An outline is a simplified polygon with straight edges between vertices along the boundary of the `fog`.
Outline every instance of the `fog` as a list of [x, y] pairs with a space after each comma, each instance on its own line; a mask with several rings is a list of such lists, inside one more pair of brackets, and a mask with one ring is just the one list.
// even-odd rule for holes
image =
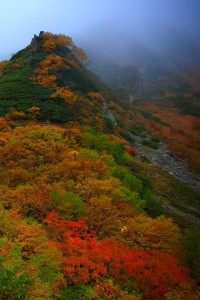
[[171, 62], [182, 59], [185, 63], [189, 63], [199, 59], [200, 41], [200, 1], [198, 0], [28, 0], [8, 0], [4, 1], [0, 1], [0, 9], [1, 13], [0, 24], [0, 38], [1, 42], [0, 53], [0, 59], [9, 59], [12, 54], [27, 46], [30, 42], [34, 34], [38, 34], [41, 30], [56, 33], [63, 33], [72, 37], [75, 43], [86, 49], [89, 55], [94, 58], [94, 52], [98, 55], [108, 59], [112, 59], [124, 63], [135, 63], [144, 61], [145, 57], [147, 61], [152, 63], [157, 59], [171, 58]]

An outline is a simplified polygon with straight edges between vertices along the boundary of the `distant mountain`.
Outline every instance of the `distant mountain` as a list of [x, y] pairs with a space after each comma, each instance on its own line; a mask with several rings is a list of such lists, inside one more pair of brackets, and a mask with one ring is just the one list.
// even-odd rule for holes
[[[200, 67], [200, 36], [196, 36], [188, 33], [180, 29], [171, 27], [163, 24], [160, 28], [159, 26], [153, 28], [151, 33], [152, 39], [151, 43], [149, 44], [149, 48], [156, 53], [161, 60], [163, 64], [182, 70], [187, 70], [196, 69]], [[148, 47], [146, 43], [144, 44]]]
[[141, 67], [150, 68], [160, 65], [182, 68], [189, 68], [197, 66], [200, 66], [200, 37], [196, 36], [192, 36], [188, 33], [180, 29], [171, 27], [165, 24], [157, 24], [148, 28], [143, 28], [139, 29], [125, 23], [123, 26], [123, 24], [112, 26], [108, 24], [104, 25], [102, 24], [92, 29], [90, 29], [79, 37], [78, 42], [86, 51], [93, 63], [96, 63], [96, 60], [101, 60], [102, 63], [108, 62], [122, 64], [122, 65], [131, 64]]
[[[129, 28], [125, 30], [125, 25], [120, 27], [115, 27], [104, 25], [92, 29], [80, 38], [79, 43], [85, 49], [90, 61], [88, 68], [101, 77], [104, 82], [119, 93], [127, 98], [130, 94], [151, 97], [164, 95], [166, 90], [171, 90], [176, 93], [181, 97], [181, 91], [188, 94], [193, 94], [192, 99], [195, 98], [195, 103], [198, 97], [195, 94], [199, 91], [198, 86], [198, 66], [200, 66], [200, 41], [184, 32], [166, 25], [157, 26], [149, 28], [145, 34], [140, 31], [141, 37], [138, 33], [134, 32], [134, 28]], [[144, 40], [149, 35], [148, 39]]]
[[86, 33], [79, 37], [78, 42], [80, 45], [86, 52], [92, 64], [104, 64], [109, 63], [123, 65], [135, 65], [138, 67], [146, 68], [147, 67], [152, 67], [159, 64], [159, 59], [154, 52], [149, 49], [143, 44], [136, 39], [135, 39], [133, 35], [128, 34], [122, 30], [111, 27], [107, 28], [104, 24], [104, 26], [98, 27]]

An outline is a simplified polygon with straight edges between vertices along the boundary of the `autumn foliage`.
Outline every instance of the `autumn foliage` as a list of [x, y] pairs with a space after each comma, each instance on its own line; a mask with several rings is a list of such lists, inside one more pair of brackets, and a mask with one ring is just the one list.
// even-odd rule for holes
[[[35, 76], [30, 78], [32, 81], [37, 83], [43, 86], [54, 89], [54, 93], [52, 93], [51, 98], [54, 99], [60, 99], [64, 100], [67, 104], [72, 105], [77, 99], [74, 94], [69, 88], [68, 86], [60, 86], [57, 82], [57, 76], [55, 75], [55, 71], [69, 69], [74, 66], [79, 67], [79, 61], [83, 61], [86, 60], [86, 56], [84, 52], [81, 48], [76, 47], [73, 43], [71, 38], [61, 34], [57, 35], [50, 33], [46, 32], [41, 34], [41, 39], [42, 37], [43, 42], [42, 46], [44, 50], [52, 54], [47, 55], [44, 60], [39, 63], [37, 68], [34, 70]], [[52, 52], [57, 49], [55, 47], [61, 47], [68, 48], [71, 53], [72, 53], [71, 58], [60, 56]]]
[[[30, 62], [38, 46], [39, 55], [33, 58], [38, 62], [27, 80], [42, 98], [44, 106], [39, 106], [35, 103], [18, 110], [15, 106], [0, 119], [0, 299], [22, 299], [26, 300], [49, 299], [73, 299], [98, 300], [102, 299], [143, 300], [198, 299], [199, 295], [195, 281], [190, 278], [189, 271], [178, 257], [183, 257], [181, 246], [181, 230], [171, 219], [157, 214], [153, 217], [147, 216], [149, 203], [155, 204], [152, 185], [145, 176], [147, 165], [134, 156], [138, 153], [123, 136], [122, 125], [109, 131], [102, 110], [102, 105], [105, 100], [100, 92], [84, 83], [80, 90], [77, 83], [67, 77], [70, 72], [79, 77], [84, 68], [80, 62], [86, 59], [84, 52], [74, 45], [71, 38], [63, 35], [54, 35], [48, 32], [40, 34], [36, 41], [25, 50], [26, 60]], [[64, 114], [62, 126], [48, 121], [48, 113], [46, 119], [39, 119], [46, 104], [45, 88], [48, 92], [49, 102], [59, 104], [66, 104], [66, 112], [73, 109], [75, 120], [67, 123]], [[136, 110], [127, 110], [111, 100], [108, 105], [109, 111], [115, 111], [116, 119], [124, 121], [124, 127], [143, 131], [147, 125], [143, 126], [144, 117]], [[22, 71], [23, 61], [16, 55], [12, 62], [1, 62], [0, 72], [5, 73], [9, 67], [13, 73]], [[174, 136], [178, 135], [177, 130], [167, 128], [167, 132]], [[184, 244], [192, 251], [189, 234]], [[136, 118], [140, 126], [134, 129], [133, 122]], [[148, 126], [153, 126], [153, 122], [149, 121]], [[50, 106], [48, 112], [52, 110], [54, 106]], [[189, 261], [193, 262], [191, 253]]]
[[[178, 227], [169, 219], [162, 217], [154, 219], [138, 213], [131, 203], [134, 199], [141, 201], [136, 190], [140, 191], [142, 187], [141, 182], [136, 177], [132, 176], [115, 162], [123, 153], [115, 138], [106, 138], [103, 134], [96, 138], [86, 129], [82, 129], [78, 123], [64, 127], [53, 125], [44, 125], [34, 124], [34, 118], [39, 112], [36, 106], [26, 112], [31, 117], [31, 121], [24, 121], [20, 113], [14, 112], [1, 122], [0, 144], [1, 186], [1, 220], [0, 231], [2, 236], [0, 256], [2, 260], [0, 267], [3, 271], [1, 280], [11, 280], [5, 275], [8, 269], [13, 272], [13, 281], [12, 289], [0, 286], [1, 293], [7, 298], [16, 296], [21, 293], [30, 299], [37, 299], [47, 294], [50, 300], [58, 293], [61, 286], [75, 286], [90, 285], [93, 291], [91, 294], [94, 299], [121, 297], [121, 299], [141, 299], [142, 295], [149, 299], [165, 299], [165, 295], [178, 295], [190, 293], [191, 289], [195, 289], [195, 285], [177, 259], [180, 234]], [[112, 175], [118, 168], [122, 174], [117, 178]], [[9, 259], [17, 267], [13, 269], [9, 263]], [[15, 126], [20, 119], [24, 126]], [[128, 164], [132, 159], [130, 155]], [[87, 144], [87, 148], [82, 147]]]
[[58, 220], [58, 212], [54, 211], [47, 216], [45, 222], [51, 228], [55, 228], [59, 237], [58, 248], [62, 250], [64, 256], [63, 260], [64, 264], [64, 273], [67, 279], [70, 284], [91, 283], [97, 279], [102, 281], [110, 274], [122, 287], [126, 281], [134, 289], [142, 289], [145, 296], [149, 299], [164, 299], [164, 295], [167, 291], [188, 280], [185, 270], [181, 268], [177, 260], [171, 254], [152, 249], [134, 248], [130, 248], [127, 244], [109, 239], [98, 241], [95, 231], [91, 231], [84, 220], [73, 221], [69, 220]]
[[0, 64], [0, 73], [9, 63], [9, 61], [1, 61]]

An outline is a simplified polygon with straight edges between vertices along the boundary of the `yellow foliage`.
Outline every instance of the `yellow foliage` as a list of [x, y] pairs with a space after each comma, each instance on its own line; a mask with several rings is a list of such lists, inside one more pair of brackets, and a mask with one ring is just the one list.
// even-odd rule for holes
[[93, 92], [89, 92], [88, 94], [89, 98], [100, 101], [103, 101], [103, 97], [102, 97], [101, 93]]
[[57, 87], [55, 92], [51, 95], [51, 98], [58, 98], [62, 99], [68, 103], [69, 105], [73, 104], [76, 100], [76, 98], [72, 92], [70, 91], [65, 87]]
[[100, 192], [99, 196], [100, 197], [96, 196], [90, 199], [88, 203], [88, 207], [86, 211], [86, 219], [91, 228], [97, 232], [98, 236], [108, 236], [112, 233], [119, 230], [121, 224], [119, 218], [119, 211], [116, 206], [112, 203], [112, 199], [110, 197], [106, 196], [102, 196]]
[[27, 113], [30, 118], [35, 119], [40, 113], [40, 108], [35, 106], [33, 106], [25, 111], [27, 112]]
[[5, 119], [8, 120], [16, 120], [23, 119], [25, 117], [25, 113], [21, 111], [14, 110], [6, 114]]
[[192, 286], [190, 283], [186, 282], [182, 283], [184, 284], [179, 285], [176, 289], [168, 291], [165, 295], [165, 299], [168, 300], [199, 300], [200, 298], [200, 290], [199, 292], [196, 288], [192, 288]]
[[180, 231], [177, 225], [173, 223], [172, 219], [161, 216], [155, 219], [142, 215], [140, 215], [134, 218], [131, 218], [128, 220], [126, 225], [122, 228], [121, 233], [122, 236], [127, 243], [132, 246], [140, 246], [146, 248], [150, 248], [157, 249], [165, 251], [173, 251], [175, 244], [176, 246], [179, 244], [180, 236]]
[[20, 64], [16, 63], [14, 65], [13, 63], [10, 67], [10, 68], [15, 69], [20, 67]]
[[47, 32], [46, 32], [41, 35], [41, 36], [44, 41], [42, 46], [45, 51], [53, 51], [56, 47], [56, 45], [67, 47], [71, 47], [73, 44], [72, 39], [69, 37], [62, 34], [55, 35], [51, 33]]
[[49, 75], [50, 70], [51, 71], [55, 71], [64, 66], [64, 59], [61, 57], [55, 54], [49, 54], [43, 61], [39, 63], [38, 68], [36, 68], [34, 72], [36, 75], [35, 77], [29, 78], [33, 81], [47, 87], [54, 88], [55, 92], [50, 97], [54, 99], [57, 98], [63, 99], [67, 104], [71, 105], [75, 102], [77, 101], [77, 97], [75, 97], [74, 93], [70, 91], [67, 87], [59, 87], [55, 82], [57, 78], [55, 75]]
[[59, 45], [67, 47], [71, 47], [73, 44], [72, 39], [68, 36], [63, 35], [65, 34], [59, 34], [55, 36], [56, 44], [57, 45]]
[[86, 61], [87, 57], [86, 54], [83, 49], [80, 48], [74, 45], [72, 47], [72, 51], [76, 58], [79, 58], [77, 59], [83, 62]]
[[0, 73], [9, 63], [9, 61], [1, 61], [0, 64]]
[[55, 88], [56, 86], [55, 82], [57, 78], [55, 75], [38, 75], [38, 76], [31, 78], [31, 80], [44, 86], [48, 87]]

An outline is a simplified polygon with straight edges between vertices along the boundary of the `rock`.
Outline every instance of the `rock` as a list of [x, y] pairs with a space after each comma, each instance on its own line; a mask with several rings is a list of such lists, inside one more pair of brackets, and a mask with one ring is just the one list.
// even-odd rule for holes
[[188, 164], [184, 161], [180, 159], [167, 148], [167, 145], [162, 142], [160, 142], [158, 148], [159, 149], [153, 149], [139, 143], [137, 144], [135, 148], [139, 151], [141, 155], [150, 161], [150, 164], [156, 164], [160, 166], [163, 170], [167, 171], [170, 175], [175, 177], [176, 179], [185, 184], [191, 187], [197, 191], [200, 191], [200, 178], [197, 176], [188, 171]]
[[36, 46], [38, 43], [38, 37], [35, 33], [34, 36], [31, 41], [31, 45], [32, 45]]
[[102, 107], [104, 116], [108, 119], [115, 125], [117, 126], [117, 122], [114, 116], [108, 109], [107, 104], [105, 100], [103, 100]]

